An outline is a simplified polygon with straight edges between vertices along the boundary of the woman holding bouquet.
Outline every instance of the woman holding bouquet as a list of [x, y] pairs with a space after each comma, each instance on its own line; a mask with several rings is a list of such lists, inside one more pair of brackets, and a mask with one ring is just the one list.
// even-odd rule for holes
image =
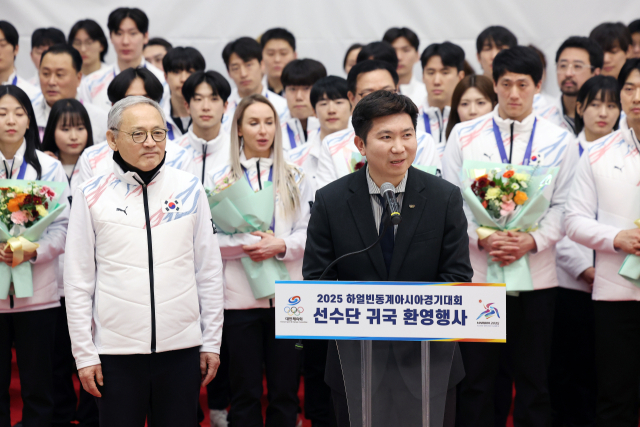
[[[52, 383], [52, 356], [56, 321], [60, 308], [57, 279], [58, 258], [64, 251], [69, 211], [67, 207], [52, 223], [37, 242], [40, 246], [33, 252], [24, 252], [22, 263], [31, 263], [33, 296], [20, 298], [10, 295], [0, 302], [0, 425], [10, 425], [9, 387], [11, 371], [12, 345], [14, 343], [20, 370], [20, 379], [23, 402], [23, 421], [25, 425], [40, 426], [50, 426], [53, 408]], [[67, 183], [67, 178], [60, 162], [39, 151], [40, 140], [33, 109], [26, 93], [16, 86], [0, 86], [0, 179], [55, 181]], [[0, 243], [0, 261], [11, 267], [14, 253], [4, 243]], [[59, 200], [66, 203], [69, 193], [67, 187]]]
[[296, 423], [298, 405], [297, 352], [293, 341], [275, 339], [275, 312], [273, 300], [269, 297], [256, 299], [241, 260], [246, 257], [257, 263], [273, 258], [283, 263], [292, 280], [302, 280], [302, 266], [312, 195], [307, 179], [300, 169], [286, 162], [283, 155], [281, 129], [276, 110], [265, 97], [255, 94], [244, 98], [235, 111], [230, 136], [230, 158], [227, 164], [208, 173], [205, 186], [217, 191], [239, 180], [247, 180], [255, 192], [262, 190], [267, 181], [272, 182], [275, 196], [275, 213], [268, 231], [226, 235], [218, 233], [224, 268], [225, 298], [225, 337], [230, 357], [230, 378], [232, 398], [232, 425], [252, 426], [263, 425], [261, 407], [263, 363], [266, 367], [269, 404], [266, 414], [266, 426], [293, 427]]

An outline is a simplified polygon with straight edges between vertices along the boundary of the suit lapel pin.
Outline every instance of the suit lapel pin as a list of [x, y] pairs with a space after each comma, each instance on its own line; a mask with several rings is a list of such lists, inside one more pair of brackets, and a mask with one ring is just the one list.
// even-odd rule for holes
[[411, 208], [415, 208], [415, 205], [411, 204], [410, 203], [409, 208], [413, 209]]

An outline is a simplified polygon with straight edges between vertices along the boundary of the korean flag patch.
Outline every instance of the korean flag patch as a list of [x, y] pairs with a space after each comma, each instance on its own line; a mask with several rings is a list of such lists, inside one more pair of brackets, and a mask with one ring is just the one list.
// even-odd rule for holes
[[179, 200], [177, 199], [169, 199], [171, 200], [166, 200], [163, 202], [162, 209], [164, 213], [166, 213], [179, 212], [181, 208], [181, 204]]

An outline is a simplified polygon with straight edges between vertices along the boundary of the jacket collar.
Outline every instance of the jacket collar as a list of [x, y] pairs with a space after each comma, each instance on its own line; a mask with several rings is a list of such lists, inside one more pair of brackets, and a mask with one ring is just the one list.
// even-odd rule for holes
[[[222, 147], [222, 143], [225, 138], [224, 132], [221, 125], [219, 133], [217, 137], [209, 141], [198, 137], [193, 131], [193, 125], [190, 125], [187, 133], [188, 137], [188, 141], [191, 147], [199, 153], [202, 153], [204, 144], [208, 146], [207, 149], [208, 153], [214, 153], [224, 148]], [[244, 151], [241, 155], [244, 156]]]
[[625, 141], [630, 147], [634, 148], [640, 152], [640, 145], [639, 136], [635, 134], [634, 130], [628, 126], [626, 118], [620, 121], [619, 127]]
[[[10, 166], [12, 171], [11, 174], [13, 176], [15, 171], [19, 169], [22, 164], [24, 160], [24, 155], [26, 151], [26, 140], [23, 139], [22, 143], [14, 155], [13, 159], [6, 159], [2, 152], [0, 150], [0, 159], [2, 170], [4, 173], [5, 163], [7, 168]], [[13, 160], [13, 164], [9, 165], [9, 161]]]
[[241, 150], [240, 157], [239, 159], [242, 166], [248, 171], [252, 171], [257, 169], [257, 163], [260, 162], [260, 170], [263, 171], [267, 170], [274, 164], [273, 157], [273, 150], [271, 153], [270, 157], [266, 158], [263, 157], [259, 158], [253, 158], [247, 159], [244, 153], [244, 150]]
[[501, 131], [510, 131], [511, 124], [514, 123], [514, 133], [526, 133], [531, 132], [535, 118], [535, 114], [533, 111], [523, 120], [521, 122], [509, 119], [503, 119], [499, 116], [498, 109], [498, 104], [494, 109], [492, 114], [493, 118]]
[[[136, 186], [141, 185], [143, 181], [137, 173], [132, 171], [124, 172], [122, 168], [112, 159], [113, 166], [113, 170], [115, 178], [128, 184]], [[166, 165], [163, 165], [158, 171], [154, 177], [148, 185], [149, 186], [154, 183], [161, 179], [165, 171]]]

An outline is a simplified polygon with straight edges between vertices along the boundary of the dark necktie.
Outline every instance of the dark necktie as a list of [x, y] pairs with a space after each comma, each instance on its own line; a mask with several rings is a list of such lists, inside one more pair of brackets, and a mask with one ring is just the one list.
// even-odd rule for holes
[[[393, 252], [395, 239], [394, 232], [394, 226], [390, 223], [387, 228], [382, 237], [380, 244], [382, 250], [383, 256], [388, 274], [389, 274]], [[385, 221], [388, 217], [385, 207], [386, 204], [382, 196], [383, 195], [378, 194], [379, 200], [383, 208], [382, 215], [380, 223], [379, 231], [379, 235], [384, 231]]]

